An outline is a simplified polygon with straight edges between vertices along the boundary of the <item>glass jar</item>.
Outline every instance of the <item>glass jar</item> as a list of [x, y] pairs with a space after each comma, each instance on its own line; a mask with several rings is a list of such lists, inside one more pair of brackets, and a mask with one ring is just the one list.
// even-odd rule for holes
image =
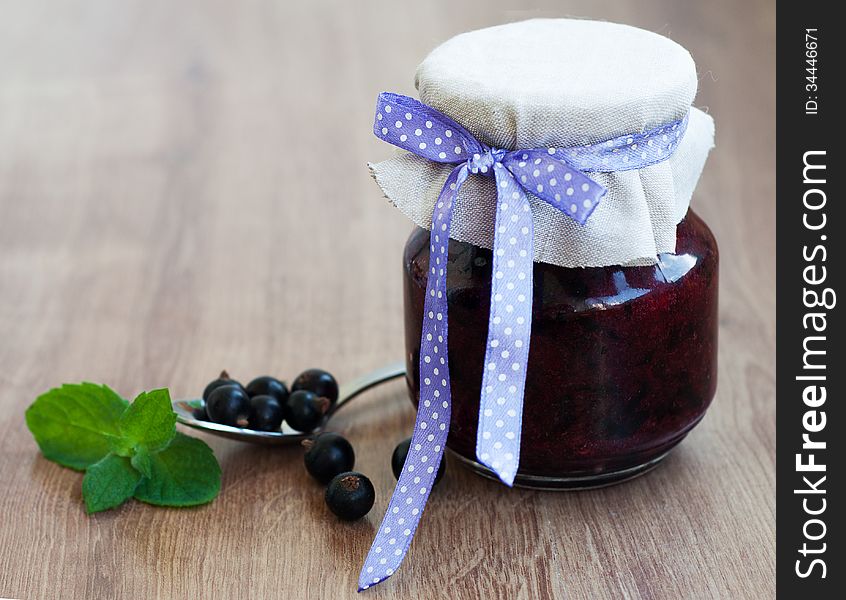
[[[714, 395], [716, 384], [718, 269], [718, 249], [710, 229], [692, 210], [677, 227], [676, 254], [659, 254], [657, 265], [637, 267], [567, 268], [535, 262], [533, 318], [523, 411], [520, 465], [515, 484], [543, 488], [578, 488], [609, 484], [640, 474], [658, 463], [701, 420]], [[448, 267], [449, 363], [453, 406], [448, 449], [482, 474], [493, 476], [489, 470], [475, 461], [476, 434], [491, 294], [492, 251], [450, 239]], [[418, 227], [409, 237], [404, 253], [405, 336], [408, 386], [413, 403], [417, 404], [419, 385], [419, 348], [429, 257], [429, 232]]]

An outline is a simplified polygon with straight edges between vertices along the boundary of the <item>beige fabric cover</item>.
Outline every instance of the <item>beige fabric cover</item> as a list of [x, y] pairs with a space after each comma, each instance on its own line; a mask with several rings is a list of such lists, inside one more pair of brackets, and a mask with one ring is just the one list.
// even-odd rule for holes
[[[620, 24], [572, 19], [534, 19], [471, 32], [454, 37], [432, 51], [418, 68], [416, 80], [420, 100], [453, 118], [486, 144], [507, 149], [568, 146], [599, 142], [616, 136], [645, 131], [690, 114], [688, 129], [670, 160], [639, 170], [588, 174], [609, 190], [586, 224], [581, 226], [530, 194], [535, 222], [535, 260], [567, 267], [654, 263], [658, 253], [674, 251], [676, 224], [682, 219], [713, 142], [714, 128], [712, 117], [691, 107], [698, 83], [694, 62], [685, 48], [660, 35]], [[437, 164], [405, 152], [369, 167], [386, 196], [415, 223], [429, 229], [434, 205], [451, 166]], [[451, 237], [488, 248], [492, 246], [495, 187], [491, 178], [471, 175], [464, 185], [455, 208]]]

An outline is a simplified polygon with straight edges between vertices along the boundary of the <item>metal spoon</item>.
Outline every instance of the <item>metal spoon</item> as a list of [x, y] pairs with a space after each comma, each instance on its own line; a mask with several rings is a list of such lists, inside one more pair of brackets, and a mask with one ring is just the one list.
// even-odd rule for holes
[[194, 415], [196, 410], [203, 407], [204, 401], [200, 399], [175, 400], [172, 404], [178, 421], [184, 425], [235, 440], [261, 444], [278, 445], [298, 443], [323, 430], [332, 416], [351, 400], [365, 391], [382, 383], [404, 376], [406, 371], [404, 362], [400, 361], [383, 367], [360, 377], [340, 387], [338, 401], [326, 414], [321, 424], [312, 432], [304, 433], [293, 430], [284, 422], [280, 431], [265, 432], [230, 426], [198, 419]]

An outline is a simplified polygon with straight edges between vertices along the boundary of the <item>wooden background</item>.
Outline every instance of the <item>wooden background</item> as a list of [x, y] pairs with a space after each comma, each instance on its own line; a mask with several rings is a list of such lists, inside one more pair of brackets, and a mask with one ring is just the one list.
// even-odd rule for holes
[[195, 395], [223, 366], [240, 379], [269, 372], [290, 378], [305, 366], [324, 366], [345, 380], [402, 356], [400, 253], [411, 225], [383, 200], [364, 164], [392, 153], [370, 134], [375, 95], [383, 88], [412, 94], [415, 64], [436, 44], [463, 30], [530, 17], [575, 15], [622, 21], [666, 34], [691, 49], [701, 75], [697, 103], [715, 115], [719, 134], [693, 204], [712, 227], [722, 248], [719, 391], [707, 418], [658, 470], [636, 481], [609, 489], [570, 494], [510, 490], [472, 475], [451, 461], [401, 572], [366, 595], [375, 598], [766, 598], [774, 595], [774, 9], [771, 1], [527, 2], [373, 2], [29, 0], [0, 3], [0, 594], [18, 598], [354, 598], [357, 573], [394, 485], [388, 462], [393, 445], [410, 433], [414, 415], [401, 382], [379, 388], [333, 423], [356, 445], [359, 469], [372, 476], [379, 498], [370, 516], [355, 525], [341, 525], [326, 512], [320, 487], [304, 474], [300, 449], [260, 449], [206, 436], [224, 467], [223, 492], [210, 506], [188, 510], [159, 509], [136, 503], [89, 518], [80, 503], [81, 476], [42, 459], [23, 421], [24, 410], [38, 394], [59, 383], [86, 380], [107, 383], [125, 395], [165, 385], [177, 396]]

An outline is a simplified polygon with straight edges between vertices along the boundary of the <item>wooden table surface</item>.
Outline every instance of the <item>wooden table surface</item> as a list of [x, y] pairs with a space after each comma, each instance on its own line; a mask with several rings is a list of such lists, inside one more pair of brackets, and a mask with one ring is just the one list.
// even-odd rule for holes
[[451, 460], [400, 573], [366, 594], [373, 598], [765, 598], [774, 595], [774, 310], [774, 9], [771, 2], [588, 2], [373, 2], [29, 0], [3, 3], [0, 24], [0, 508], [0, 598], [354, 598], [357, 574], [394, 485], [388, 462], [393, 445], [411, 432], [414, 412], [399, 381], [379, 388], [333, 422], [357, 448], [358, 468], [371, 476], [377, 491], [376, 507], [362, 522], [344, 526], [326, 513], [321, 488], [304, 474], [300, 448], [268, 449], [205, 436], [223, 466], [223, 490], [214, 503], [198, 509], [163, 509], [135, 503], [88, 518], [81, 504], [81, 475], [44, 460], [24, 425], [23, 412], [38, 394], [61, 382], [104, 381], [126, 396], [167, 385], [175, 396], [195, 395], [223, 366], [242, 379], [269, 372], [291, 378], [304, 367], [323, 366], [345, 380], [403, 356], [399, 255], [411, 225], [383, 200], [364, 164], [392, 153], [370, 133], [374, 98], [383, 88], [412, 94], [415, 65], [434, 45], [464, 30], [530, 17], [577, 15], [626, 22], [668, 35], [692, 50], [701, 76], [698, 104], [717, 118], [717, 141], [693, 203], [718, 237], [722, 252], [719, 389], [709, 416], [659, 468], [643, 478], [612, 488], [571, 494], [512, 490], [474, 476]]

